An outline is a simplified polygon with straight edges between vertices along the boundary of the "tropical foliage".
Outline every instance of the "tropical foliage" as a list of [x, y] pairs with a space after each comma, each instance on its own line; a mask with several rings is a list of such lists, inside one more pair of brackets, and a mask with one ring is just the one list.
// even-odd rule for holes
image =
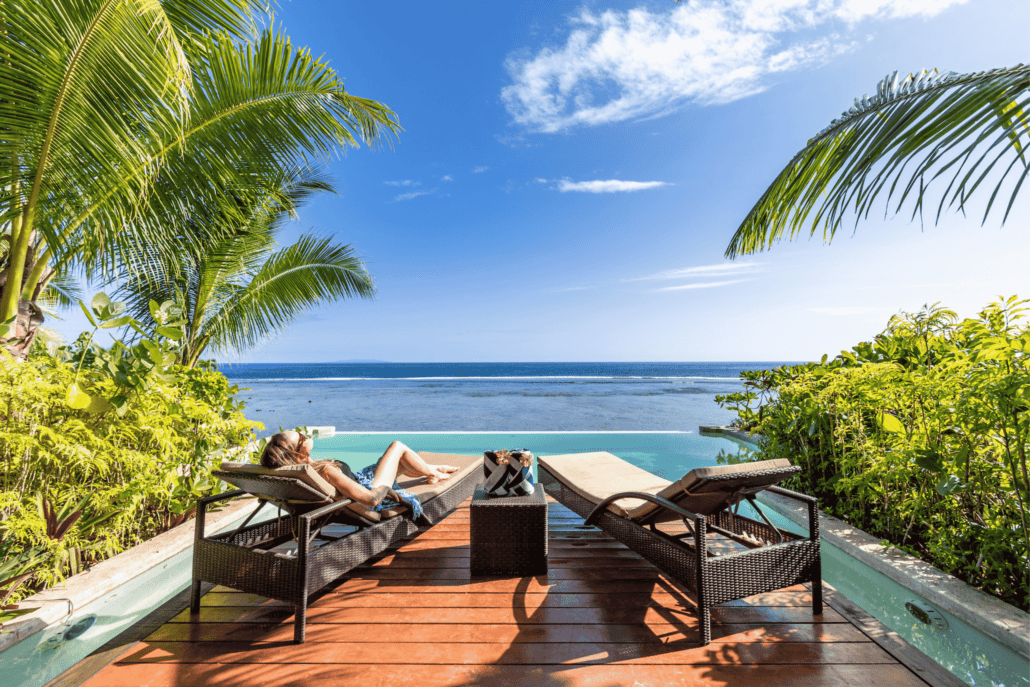
[[4, 3], [0, 9], [0, 118], [8, 131], [0, 142], [0, 230], [3, 234], [0, 334], [15, 338], [8, 348], [24, 357], [43, 314], [35, 302], [55, 277], [79, 270], [89, 277], [110, 276], [140, 250], [170, 255], [185, 245], [196, 251], [217, 235], [217, 228], [189, 222], [196, 208], [217, 206], [225, 213], [235, 212], [240, 198], [265, 198], [276, 186], [268, 184], [304, 156], [323, 156], [362, 140], [372, 143], [398, 129], [392, 113], [380, 103], [348, 94], [336, 73], [306, 49], [295, 49], [286, 36], [271, 27], [256, 36], [252, 14], [265, 6], [256, 0], [150, 0], [143, 2], [124, 0], [41, 0], [30, 3]]
[[283, 174], [277, 188], [263, 198], [239, 197], [234, 208], [223, 205], [198, 211], [189, 221], [214, 228], [218, 236], [201, 247], [185, 247], [170, 261], [158, 252], [134, 253], [122, 271], [120, 295], [128, 304], [128, 313], [141, 322], [148, 334], [156, 333], [162, 324], [152, 317], [151, 302], [179, 301], [184, 307], [179, 362], [192, 368], [210, 347], [222, 353], [245, 350], [286, 327], [305, 310], [320, 303], [353, 296], [371, 298], [375, 291], [372, 279], [350, 246], [335, 243], [330, 239], [304, 234], [294, 244], [277, 250], [276, 238], [285, 220], [293, 216], [297, 207], [313, 192], [333, 190], [328, 179], [305, 168]]
[[87, 314], [98, 326], [54, 357], [39, 349], [23, 364], [0, 352], [0, 404], [6, 410], [0, 426], [0, 602], [0, 622], [18, 613], [12, 602], [189, 519], [200, 496], [220, 492], [224, 485], [210, 477], [210, 467], [224, 449], [246, 444], [260, 423], [248, 422], [241, 413], [243, 404], [232, 399], [236, 389], [210, 364], [188, 368], [177, 365], [178, 311], [174, 303], [154, 304], [154, 317], [165, 321], [155, 338], [144, 337], [131, 348], [117, 342], [105, 350], [94, 341], [97, 329], [140, 325], [122, 314], [125, 306], [98, 295]]
[[897, 72], [878, 83], [875, 95], [855, 99], [855, 105], [808, 142], [775, 179], [738, 228], [725, 252], [728, 257], [764, 250], [783, 237], [790, 239], [822, 230], [823, 241], [829, 242], [851, 212], [859, 219], [867, 218], [879, 199], [898, 213], [908, 198], [913, 197], [912, 216], [921, 216], [931, 190], [942, 187], [934, 221], [947, 208], [964, 212], [969, 198], [989, 193], [983, 216], [984, 222], [999, 199], [1005, 206], [1003, 224], [1030, 170], [1025, 148], [1030, 144], [1030, 65], [970, 74], [925, 72], [900, 78]]
[[742, 373], [746, 391], [716, 398], [722, 404], [737, 410], [741, 426], [762, 434], [762, 458], [788, 458], [803, 468], [793, 487], [818, 497], [824, 510], [1024, 610], [1030, 610], [1030, 485], [1027, 451], [1030, 438], [1030, 330], [1015, 297], [987, 306], [977, 318], [958, 322], [953, 312], [935, 306], [892, 318], [885, 331], [870, 343], [862, 343], [831, 360], [824, 356], [822, 362]]

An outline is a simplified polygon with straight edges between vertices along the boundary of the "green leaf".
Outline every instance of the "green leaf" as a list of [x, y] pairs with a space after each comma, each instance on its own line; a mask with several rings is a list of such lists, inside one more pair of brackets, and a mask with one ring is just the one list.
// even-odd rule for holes
[[86, 411], [93, 414], [101, 413], [110, 411], [113, 407], [107, 400], [100, 396], [90, 396], [88, 405], [84, 407]]
[[91, 325], [95, 327], [97, 326], [97, 323], [87, 307], [84, 302], [80, 300], [79, 304], [81, 308]]
[[936, 451], [932, 449], [923, 449], [916, 452], [915, 464], [921, 468], [930, 472], [937, 473], [943, 470], [943, 457]]
[[182, 329], [176, 327], [160, 326], [156, 328], [156, 333], [161, 336], [177, 341], [181, 339], [183, 335]]
[[101, 292], [94, 296], [91, 302], [91, 306], [93, 311], [99, 318], [104, 319], [104, 314], [111, 304], [109, 297], [105, 293]]
[[67, 405], [75, 409], [85, 409], [89, 404], [91, 399], [90, 395], [85, 393], [80, 390], [76, 383], [74, 383], [69, 386], [66, 396], [66, 401]]
[[958, 477], [954, 475], [949, 475], [942, 478], [935, 487], [935, 491], [942, 496], [949, 496], [961, 488], [962, 484]]
[[906, 432], [904, 424], [895, 416], [883, 411], [876, 413], [876, 423], [882, 430], [893, 433], [902, 434]]
[[108, 320], [100, 324], [100, 329], [110, 329], [122, 327], [130, 323], [132, 318], [128, 316], [123, 316], [115, 319]]

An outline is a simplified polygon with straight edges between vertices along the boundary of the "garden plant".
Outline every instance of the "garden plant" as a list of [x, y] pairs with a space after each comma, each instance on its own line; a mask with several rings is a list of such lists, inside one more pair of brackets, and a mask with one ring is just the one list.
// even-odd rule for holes
[[[235, 387], [209, 362], [189, 368], [178, 364], [182, 329], [181, 308], [173, 302], [150, 303], [151, 318], [160, 324], [150, 336], [135, 319], [123, 314], [126, 306], [99, 293], [84, 310], [95, 327], [72, 344], [51, 354], [37, 345], [26, 363], [0, 352], [0, 558], [0, 623], [28, 610], [16, 608], [18, 599], [56, 583], [94, 563], [125, 550], [190, 518], [200, 497], [221, 492], [226, 486], [210, 477], [210, 467], [228, 449], [246, 444], [261, 424], [245, 420]], [[96, 332], [130, 327], [141, 335], [130, 347], [117, 340], [107, 349], [96, 343]]]
[[988, 305], [977, 317], [959, 321], [953, 312], [935, 305], [893, 317], [879, 336], [831, 359], [825, 355], [820, 362], [742, 373], [745, 391], [717, 397], [719, 404], [737, 410], [739, 426], [761, 436], [761, 458], [787, 458], [802, 468], [791, 487], [818, 497], [823, 510], [957, 577], [1024, 610], [1030, 610], [1030, 477], [1026, 455], [1030, 438], [1030, 332], [1021, 300], [1013, 297]]

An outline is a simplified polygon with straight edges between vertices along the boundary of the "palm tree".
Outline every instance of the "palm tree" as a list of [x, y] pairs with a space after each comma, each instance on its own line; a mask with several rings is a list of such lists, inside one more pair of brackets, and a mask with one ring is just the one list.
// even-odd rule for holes
[[0, 342], [18, 357], [24, 357], [43, 315], [35, 301], [56, 276], [78, 268], [89, 278], [110, 276], [142, 250], [172, 255], [184, 243], [195, 248], [214, 238], [211, 229], [188, 221], [196, 208], [219, 203], [228, 188], [234, 197], [263, 197], [270, 191], [260, 185], [301, 156], [323, 156], [364, 139], [370, 145], [399, 130], [393, 113], [378, 102], [349, 95], [333, 70], [306, 50], [294, 50], [287, 37], [271, 28], [255, 36], [251, 14], [265, 5], [261, 0], [78, 0], [35, 0], [31, 3], [0, 3], [0, 163], [0, 233], [7, 247], [0, 268]]
[[993, 185], [983, 218], [985, 222], [997, 199], [1004, 196], [1006, 183], [1012, 184], [1002, 223], [1006, 220], [1022, 184], [1030, 172], [1024, 148], [1030, 141], [1030, 66], [1019, 66], [972, 74], [925, 72], [899, 79], [897, 72], [881, 81], [873, 98], [856, 99], [853, 107], [807, 143], [775, 179], [738, 228], [725, 253], [729, 258], [766, 249], [786, 234], [788, 240], [821, 227], [824, 241], [829, 242], [850, 212], [855, 211], [857, 220], [868, 216], [877, 197], [884, 193], [888, 208], [896, 197], [895, 213], [914, 193], [913, 217], [920, 215], [931, 185], [947, 183], [937, 206], [935, 223], [947, 206], [964, 212], [966, 201], [978, 191], [985, 194]]
[[290, 246], [277, 250], [275, 239], [283, 224], [312, 193], [333, 190], [327, 178], [308, 169], [297, 169], [281, 174], [273, 192], [261, 199], [237, 197], [233, 208], [223, 206], [197, 215], [192, 221], [217, 227], [221, 238], [182, 253], [172, 262], [158, 252], [141, 253], [124, 268], [118, 298], [126, 302], [128, 312], [153, 334], [159, 325], [151, 315], [150, 302], [180, 301], [185, 323], [180, 350], [180, 362], [192, 368], [209, 348], [225, 353], [243, 351], [289, 326], [301, 313], [314, 306], [347, 297], [373, 298], [375, 291], [371, 277], [350, 246], [335, 244], [329, 239], [305, 235]]

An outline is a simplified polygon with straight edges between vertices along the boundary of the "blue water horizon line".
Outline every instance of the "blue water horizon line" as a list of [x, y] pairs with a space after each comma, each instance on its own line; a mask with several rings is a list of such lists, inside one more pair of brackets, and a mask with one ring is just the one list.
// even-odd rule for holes
[[474, 362], [442, 363], [236, 363], [219, 367], [226, 377], [236, 380], [278, 382], [304, 381], [345, 382], [365, 380], [422, 381], [430, 380], [451, 381], [494, 381], [527, 382], [567, 381], [698, 380], [736, 380], [744, 370], [769, 368], [791, 363], [784, 361], [608, 362], [555, 362], [533, 363], [516, 362], [482, 363]]

